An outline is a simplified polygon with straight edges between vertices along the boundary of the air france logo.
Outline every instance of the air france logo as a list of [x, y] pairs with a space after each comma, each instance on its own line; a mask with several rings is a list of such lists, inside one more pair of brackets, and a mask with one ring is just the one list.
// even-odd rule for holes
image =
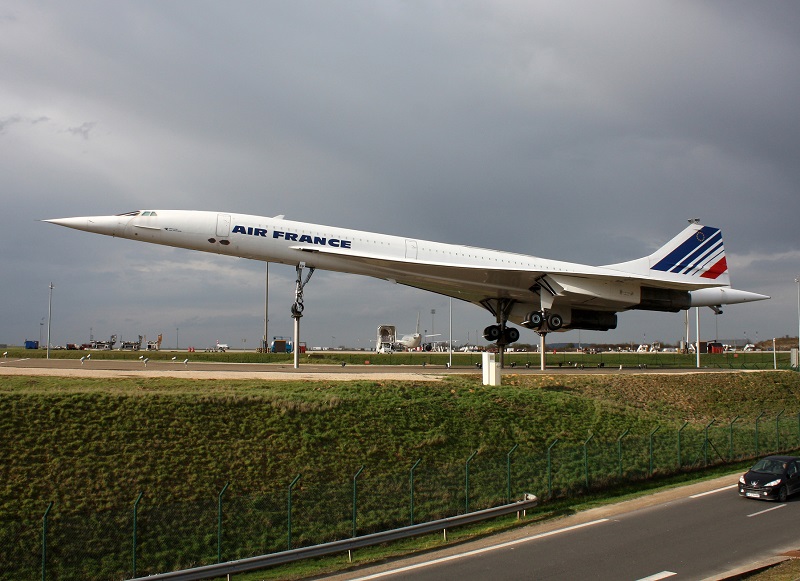
[[[287, 241], [340, 248], [350, 249], [353, 241], [334, 238], [330, 238], [310, 235], [279, 231], [272, 231], [272, 239], [283, 239]], [[262, 228], [245, 227], [240, 225], [235, 225], [232, 232], [236, 234], [243, 234], [252, 236], [269, 237], [269, 233], [266, 229]]]

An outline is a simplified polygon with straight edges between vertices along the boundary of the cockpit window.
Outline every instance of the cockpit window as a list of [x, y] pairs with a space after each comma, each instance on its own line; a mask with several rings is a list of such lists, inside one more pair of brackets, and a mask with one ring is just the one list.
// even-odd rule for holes
[[129, 212], [116, 215], [119, 216], [129, 216], [134, 217], [139, 215], [140, 213], [140, 211], [131, 211], [133, 212]]
[[141, 213], [143, 217], [150, 216], [154, 217], [158, 215], [157, 214], [155, 211], [145, 211]]

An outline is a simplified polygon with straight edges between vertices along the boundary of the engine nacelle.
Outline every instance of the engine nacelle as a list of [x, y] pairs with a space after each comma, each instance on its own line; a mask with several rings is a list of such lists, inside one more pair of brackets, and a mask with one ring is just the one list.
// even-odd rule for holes
[[617, 327], [617, 316], [614, 312], [572, 309], [569, 323], [563, 327], [564, 330], [571, 329], [576, 329], [600, 331], [608, 331]]
[[691, 296], [688, 291], [684, 291], [669, 289], [665, 289], [642, 286], [640, 303], [631, 309], [665, 312], [677, 312], [690, 308], [691, 304]]

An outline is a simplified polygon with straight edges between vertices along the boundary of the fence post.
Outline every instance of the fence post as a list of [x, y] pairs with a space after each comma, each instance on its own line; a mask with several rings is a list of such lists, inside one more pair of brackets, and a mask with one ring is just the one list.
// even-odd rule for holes
[[414, 523], [414, 471], [417, 467], [421, 461], [420, 457], [414, 464], [411, 468], [410, 473], [410, 524], [413, 525]]
[[759, 434], [758, 427], [759, 419], [763, 416], [765, 412], [763, 411], [755, 418], [755, 456], [759, 456]]
[[678, 430], [677, 439], [677, 449], [678, 469], [680, 470], [682, 466], [681, 445], [681, 438], [683, 429], [687, 426], [689, 422], [685, 421], [681, 428]]
[[558, 437], [547, 449], [547, 464], [548, 486], [548, 497], [552, 497], [552, 475], [551, 452], [552, 449], [559, 441]]
[[221, 553], [222, 531], [222, 498], [229, 485], [229, 482], [226, 482], [223, 488], [220, 492], [218, 496], [218, 526], [217, 537], [218, 543], [217, 562], [220, 563], [221, 561]]
[[661, 426], [657, 426], [650, 434], [649, 443], [649, 474], [651, 477], [654, 471], [653, 464], [653, 438], [656, 432], [658, 432]]
[[47, 547], [47, 530], [48, 516], [53, 504], [52, 500], [48, 506], [43, 516], [42, 541], [42, 563], [41, 567], [42, 577], [42, 581], [45, 581], [46, 577], [46, 569]]
[[729, 429], [729, 461], [732, 461], [734, 456], [733, 435], [733, 424], [741, 417], [738, 415], [730, 422]]
[[784, 413], [785, 409], [782, 409], [778, 414], [776, 417], [776, 453], [780, 451], [780, 442], [779, 423], [781, 415]]
[[132, 575], [135, 579], [137, 575], [137, 528], [138, 506], [144, 492], [140, 492], [133, 506], [133, 523], [132, 546]]
[[517, 449], [518, 445], [519, 444], [515, 444], [507, 454], [507, 502], [510, 503], [511, 501], [511, 456], [513, 452]]
[[288, 488], [288, 502], [287, 519], [288, 517], [287, 546], [288, 550], [291, 550], [292, 532], [292, 490], [301, 477], [301, 474], [298, 474], [290, 484]]
[[703, 445], [704, 453], [704, 466], [707, 467], [708, 465], [708, 443], [709, 445], [708, 431], [710, 426], [715, 423], [715, 419], [713, 419], [705, 426], [704, 433], [704, 447]]
[[629, 429], [627, 429], [617, 438], [618, 450], [619, 474], [620, 478], [623, 476], [622, 455], [622, 439], [629, 433]]
[[593, 439], [594, 435], [592, 433], [584, 443], [583, 447], [584, 449], [584, 467], [585, 483], [587, 490], [589, 487], [589, 482], [588, 459], [588, 443]]
[[469, 514], [469, 465], [473, 458], [477, 455], [478, 451], [477, 450], [466, 460], [465, 467], [465, 514]]
[[352, 507], [352, 538], [356, 537], [357, 506], [357, 479], [366, 466], [362, 465], [353, 477], [353, 484]]

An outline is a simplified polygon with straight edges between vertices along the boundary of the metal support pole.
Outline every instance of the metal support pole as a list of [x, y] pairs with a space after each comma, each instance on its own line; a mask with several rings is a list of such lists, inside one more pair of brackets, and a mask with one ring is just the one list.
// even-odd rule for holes
[[622, 439], [629, 433], [629, 429], [627, 429], [617, 438], [618, 452], [619, 474], [620, 478], [623, 476], [622, 453]]
[[546, 357], [545, 348], [546, 350], [545, 337], [546, 333], [540, 333], [540, 370], [545, 372], [546, 368], [546, 363], [545, 359]]
[[268, 353], [269, 351], [268, 316], [269, 292], [269, 262], [265, 262], [265, 298], [264, 321], [264, 343], [263, 345], [264, 353]]
[[547, 449], [547, 465], [548, 487], [548, 497], [552, 497], [552, 473], [551, 450], [559, 441], [558, 437]]
[[696, 307], [696, 367], [699, 369], [701, 365], [700, 362], [700, 314], [699, 307]]
[[704, 453], [704, 466], [708, 467], [708, 446], [709, 444], [708, 431], [711, 425], [715, 423], [715, 419], [713, 419], [705, 426], [704, 433], [704, 447], [703, 445]]
[[352, 498], [352, 536], [354, 539], [357, 535], [357, 479], [366, 466], [362, 465], [353, 477]]
[[583, 445], [584, 451], [584, 467], [585, 483], [587, 490], [589, 487], [589, 481], [588, 458], [588, 444], [593, 438], [595, 434], [591, 434], [589, 438], [585, 441]]
[[52, 302], [52, 293], [54, 286], [52, 281], [49, 286], [48, 314], [47, 335], [47, 359], [51, 358], [50, 357], [51, 337], [51, 324]]
[[218, 527], [217, 536], [218, 544], [217, 561], [218, 563], [222, 562], [221, 559], [222, 526], [222, 498], [229, 485], [229, 482], [226, 482], [223, 488], [220, 492], [218, 496]]
[[287, 516], [288, 522], [287, 531], [287, 546], [288, 550], [291, 550], [292, 532], [292, 491], [294, 487], [301, 477], [299, 473], [290, 484], [288, 488], [288, 505]]
[[465, 514], [469, 514], [469, 465], [473, 458], [477, 455], [478, 451], [477, 450], [466, 460], [465, 467]]
[[733, 424], [741, 417], [738, 415], [730, 422], [729, 429], [729, 460], [733, 460], [734, 455], [733, 432]]
[[410, 473], [410, 525], [414, 525], [414, 471], [421, 462], [421, 458], [419, 458], [414, 464], [411, 468]]
[[779, 423], [781, 415], [784, 413], [785, 409], [782, 409], [776, 417], [776, 453], [780, 451], [780, 438]]
[[45, 581], [46, 577], [47, 546], [47, 532], [48, 516], [53, 504], [52, 500], [48, 506], [43, 516], [42, 541], [42, 560], [41, 567], [42, 577], [42, 581]]
[[682, 466], [681, 443], [682, 430], [690, 423], [687, 421], [685, 421], [681, 428], [678, 430], [677, 439], [677, 452], [678, 468], [679, 470]]
[[449, 302], [449, 335], [448, 344], [449, 358], [448, 369], [452, 368], [453, 343], [452, 334], [452, 297], [450, 297]]
[[[794, 279], [796, 284], [797, 282], [798, 288], [798, 327], [799, 331], [798, 336], [798, 358], [800, 358], [800, 277]], [[798, 362], [798, 370], [800, 370], [800, 362]]]
[[773, 338], [773, 366], [774, 370], [777, 370], [777, 361], [776, 342], [776, 338]]
[[138, 506], [144, 492], [140, 492], [134, 503], [133, 510], [133, 520], [132, 543], [132, 577], [137, 577], [137, 532], [138, 510]]
[[763, 410], [755, 419], [755, 455], [758, 456], [759, 454], [759, 432], [758, 428], [759, 420], [764, 414]]
[[293, 368], [298, 370], [299, 366], [299, 349], [300, 327], [300, 317], [293, 317]]
[[657, 426], [655, 430], [650, 433], [649, 446], [649, 475], [652, 476], [654, 470], [653, 463], [654, 465], [653, 458], [653, 438], [656, 432], [658, 432], [661, 426]]
[[506, 499], [509, 504], [511, 501], [511, 455], [517, 448], [519, 444], [515, 444], [507, 454], [507, 490], [507, 495]]

